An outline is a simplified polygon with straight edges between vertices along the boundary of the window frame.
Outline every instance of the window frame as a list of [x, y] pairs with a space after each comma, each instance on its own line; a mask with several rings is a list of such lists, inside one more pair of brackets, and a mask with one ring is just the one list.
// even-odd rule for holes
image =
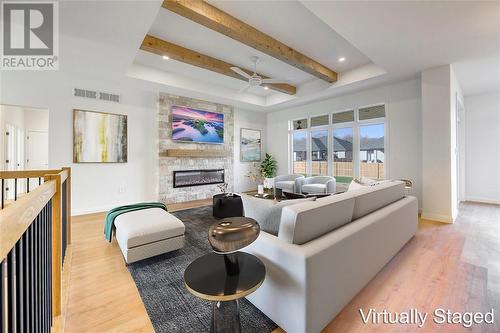
[[[380, 124], [384, 124], [384, 178], [390, 179], [389, 156], [389, 152], [390, 140], [389, 136], [390, 116], [388, 105], [385, 101], [379, 103], [356, 105], [351, 107], [339, 109], [334, 111], [293, 118], [288, 120], [288, 173], [292, 174], [294, 170], [293, 167], [293, 134], [296, 132], [306, 132], [306, 177], [312, 176], [312, 131], [327, 130], [328, 134], [327, 160], [328, 166], [328, 175], [335, 177], [333, 165], [333, 130], [339, 128], [352, 128], [353, 136], [353, 178], [359, 179], [361, 175], [360, 146], [360, 126]], [[359, 118], [359, 110], [364, 108], [383, 105], [385, 109], [385, 117], [361, 120]], [[339, 113], [351, 111], [354, 113], [354, 120], [340, 123], [332, 123], [333, 114]], [[328, 115], [328, 124], [311, 127], [311, 118], [313, 118]], [[298, 130], [293, 130], [293, 121], [307, 119], [307, 128]]]

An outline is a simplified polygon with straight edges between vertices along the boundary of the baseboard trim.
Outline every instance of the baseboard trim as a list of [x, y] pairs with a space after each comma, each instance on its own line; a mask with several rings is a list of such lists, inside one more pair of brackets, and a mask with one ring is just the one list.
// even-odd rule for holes
[[428, 220], [445, 223], [453, 223], [453, 219], [451, 216], [438, 214], [422, 212], [421, 215], [421, 219]]
[[468, 195], [465, 199], [465, 201], [483, 203], [500, 205], [500, 200], [494, 200], [488, 198], [469, 196]]

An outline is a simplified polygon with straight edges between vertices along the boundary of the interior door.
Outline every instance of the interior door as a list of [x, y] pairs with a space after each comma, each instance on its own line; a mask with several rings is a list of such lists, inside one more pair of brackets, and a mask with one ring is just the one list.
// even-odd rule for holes
[[[28, 131], [27, 136], [26, 169], [33, 170], [42, 170], [48, 169], [48, 132], [42, 131]], [[38, 179], [30, 179], [30, 190], [38, 185]]]
[[27, 169], [33, 170], [48, 169], [48, 132], [36, 131], [29, 131], [27, 137], [27, 156], [26, 163]]
[[[11, 124], [6, 124], [5, 128], [4, 165], [4, 170], [15, 171], [24, 169], [24, 131], [23, 129]], [[13, 180], [7, 180], [5, 183], [5, 190], [6, 198], [12, 200], [15, 196], [15, 186], [17, 183], [17, 194], [22, 193], [26, 183], [24, 179], [20, 179], [16, 182]]]

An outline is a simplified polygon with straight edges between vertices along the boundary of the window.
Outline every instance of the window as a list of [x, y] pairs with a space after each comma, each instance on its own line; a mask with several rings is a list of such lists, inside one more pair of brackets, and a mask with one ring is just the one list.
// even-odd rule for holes
[[387, 176], [386, 171], [387, 167], [386, 162], [386, 109], [384, 104], [337, 112], [327, 115], [316, 116], [290, 121], [290, 141], [291, 145], [290, 172], [298, 174], [303, 174], [308, 176], [325, 175], [334, 176], [338, 183], [348, 183], [354, 178], [366, 177], [376, 179], [383, 179]]
[[338, 183], [347, 183], [351, 181], [353, 177], [354, 166], [353, 163], [353, 131], [352, 127], [347, 128], [333, 128], [333, 173]]
[[365, 120], [379, 118], [384, 118], [385, 116], [385, 105], [376, 105], [378, 106], [374, 106], [362, 108], [359, 109], [359, 119], [360, 121]]
[[351, 111], [347, 111], [343, 112], [335, 113], [332, 115], [332, 124], [335, 124], [349, 122], [353, 122], [354, 120], [354, 112], [352, 109]]
[[307, 132], [303, 131], [293, 133], [293, 140], [292, 145], [293, 153], [293, 157], [292, 174], [307, 174], [306, 166], [307, 168]]
[[312, 117], [311, 120], [311, 127], [321, 126], [328, 125], [329, 121], [329, 117], [328, 115], [324, 115], [322, 116]]
[[370, 124], [360, 126], [360, 149], [359, 153], [360, 165], [360, 174], [362, 177], [366, 177], [374, 179], [383, 179], [385, 174], [384, 170], [385, 152], [385, 124]]
[[307, 123], [307, 119], [305, 118], [306, 119], [294, 120], [293, 123], [293, 130], [296, 130], [307, 129], [308, 125]]
[[312, 165], [311, 175], [328, 175], [328, 130], [316, 130], [311, 132], [311, 146]]

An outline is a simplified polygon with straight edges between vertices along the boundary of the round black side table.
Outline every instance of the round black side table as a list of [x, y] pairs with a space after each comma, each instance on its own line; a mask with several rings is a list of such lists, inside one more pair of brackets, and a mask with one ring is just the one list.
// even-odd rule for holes
[[[211, 332], [216, 333], [241, 333], [241, 327], [238, 299], [246, 296], [258, 289], [263, 282], [265, 277], [265, 266], [256, 256], [243, 252], [235, 252], [233, 253], [224, 255], [213, 253], [207, 254], [194, 260], [186, 269], [184, 275], [184, 281], [187, 289], [194, 295], [202, 299], [212, 301], [212, 307]], [[227, 267], [236, 262], [238, 269], [235, 270]]]

